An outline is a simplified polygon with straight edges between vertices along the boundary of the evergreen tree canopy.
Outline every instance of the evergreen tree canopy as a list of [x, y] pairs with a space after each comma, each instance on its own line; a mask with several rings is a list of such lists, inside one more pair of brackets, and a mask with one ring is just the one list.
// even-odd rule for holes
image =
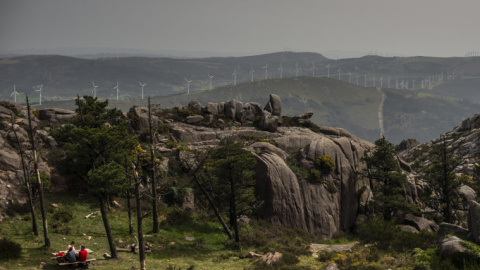
[[394, 146], [384, 138], [382, 138], [375, 141], [376, 147], [372, 154], [363, 158], [367, 166], [366, 174], [370, 181], [370, 186], [374, 195], [372, 207], [374, 207], [374, 213], [380, 213], [385, 220], [390, 220], [395, 214], [413, 211], [413, 206], [408, 203], [405, 197], [404, 186], [406, 182], [406, 176], [400, 172], [396, 157], [396, 152]]
[[447, 146], [445, 142], [445, 138], [443, 137], [439, 144], [434, 145], [430, 155], [431, 164], [424, 169], [427, 182], [429, 183], [430, 189], [425, 192], [423, 199], [425, 203], [434, 209], [440, 210], [446, 222], [453, 223], [454, 219], [453, 210], [453, 206], [459, 202], [459, 196], [456, 194], [461, 184], [455, 173], [455, 169], [458, 165], [459, 161], [453, 157], [452, 153], [448, 151]]
[[220, 209], [228, 211], [230, 220], [230, 225], [235, 229], [235, 240], [239, 242], [239, 234], [237, 218], [242, 215], [249, 214], [256, 206], [254, 170], [257, 162], [253, 154], [243, 148], [243, 143], [237, 142], [232, 138], [221, 140], [219, 147], [210, 150], [210, 154], [211, 160], [204, 165], [205, 173], [203, 177], [209, 188]]

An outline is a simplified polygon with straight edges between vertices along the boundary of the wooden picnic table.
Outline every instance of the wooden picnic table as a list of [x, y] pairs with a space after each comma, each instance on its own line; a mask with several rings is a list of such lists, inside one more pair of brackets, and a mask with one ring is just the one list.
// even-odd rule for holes
[[[66, 261], [64, 256], [57, 256], [58, 253], [63, 252], [61, 251], [57, 253], [52, 253], [53, 256], [55, 256], [55, 257], [51, 257], [51, 259], [56, 259], [60, 266], [60, 263], [66, 263]], [[86, 248], [87, 254], [90, 254], [94, 252], [93, 250]], [[75, 250], [75, 254], [78, 255], [79, 251], [80, 250]], [[89, 260], [87, 259], [87, 261], [91, 261]], [[94, 260], [96, 259], [91, 259]], [[71, 263], [74, 264], [76, 263]], [[81, 263], [80, 261], [79, 263]], [[65, 252], [66, 254], [66, 251]]]

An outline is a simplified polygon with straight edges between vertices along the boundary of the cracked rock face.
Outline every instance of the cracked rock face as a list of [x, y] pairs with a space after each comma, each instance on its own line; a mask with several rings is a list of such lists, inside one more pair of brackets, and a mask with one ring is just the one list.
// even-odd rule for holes
[[[312, 233], [331, 237], [337, 232], [350, 230], [354, 225], [359, 209], [356, 195], [359, 188], [363, 186], [365, 180], [355, 178], [355, 171], [363, 169], [360, 158], [365, 155], [366, 149], [374, 146], [370, 143], [350, 135], [346, 137], [341, 135], [328, 135], [314, 132], [308, 129], [299, 127], [279, 127], [277, 132], [273, 133], [252, 128], [242, 128], [220, 129], [192, 126], [175, 122], [172, 126], [173, 133], [191, 148], [196, 149], [212, 146], [216, 146], [221, 139], [230, 136], [238, 138], [247, 135], [265, 138], [268, 142], [256, 142], [247, 147], [255, 156], [257, 160], [257, 165], [255, 169], [257, 182], [256, 189], [259, 199], [264, 202], [258, 214], [275, 225], [301, 229]], [[293, 153], [297, 153], [300, 158], [299, 163], [312, 168], [316, 158], [321, 155], [329, 155], [335, 163], [335, 170], [324, 179], [336, 187], [337, 193], [331, 193], [324, 184], [314, 184], [299, 178], [292, 170], [288, 163], [289, 158], [292, 158]]]

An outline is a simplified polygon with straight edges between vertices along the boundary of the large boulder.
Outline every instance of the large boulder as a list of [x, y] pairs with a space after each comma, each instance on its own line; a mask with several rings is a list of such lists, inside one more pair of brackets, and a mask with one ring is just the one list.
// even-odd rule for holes
[[188, 116], [185, 121], [188, 124], [195, 124], [200, 122], [204, 120], [204, 117], [200, 115], [194, 115], [192, 116]]
[[188, 107], [191, 111], [197, 114], [201, 113], [202, 109], [202, 105], [201, 104], [198, 100], [194, 100], [194, 101], [189, 102]]
[[231, 118], [231, 119], [235, 119], [236, 113], [236, 104], [237, 104], [235, 100], [230, 100], [224, 104], [224, 110], [225, 116]]
[[273, 115], [269, 112], [268, 111], [264, 110], [259, 124], [259, 128], [266, 131], [273, 132], [277, 131], [278, 126], [280, 122], [280, 120], [278, 116]]
[[318, 155], [328, 155], [334, 160], [336, 169], [326, 179], [337, 191], [328, 190], [326, 184], [312, 184], [307, 181], [299, 179], [287, 165], [282, 157], [282, 151], [275, 150], [275, 146], [265, 147], [267, 143], [255, 144], [250, 147], [256, 153], [257, 159], [256, 175], [257, 181], [257, 191], [264, 204], [260, 211], [260, 216], [277, 225], [306, 230], [312, 233], [330, 237], [340, 230], [347, 231], [353, 229], [358, 212], [358, 205], [356, 199], [357, 188], [365, 184], [364, 180], [355, 178], [355, 172], [360, 159], [364, 154], [369, 143], [341, 138], [330, 138], [303, 128], [282, 128], [281, 133], [285, 135], [275, 139], [277, 145], [283, 150], [296, 149], [301, 157], [299, 164], [312, 165]]
[[55, 108], [51, 108], [49, 109], [43, 109], [39, 110], [39, 120], [49, 121], [49, 122], [62, 124], [69, 123], [76, 115], [75, 111], [68, 110], [64, 109]]
[[269, 112], [273, 115], [276, 116], [281, 117], [282, 106], [281, 105], [281, 100], [279, 96], [275, 94], [270, 94], [270, 99], [268, 103], [266, 105], [264, 109], [265, 110]]
[[[148, 108], [144, 107], [133, 107], [129, 110], [128, 115], [129, 119], [130, 117], [130, 125], [133, 130], [140, 133], [144, 131], [149, 130], [149, 113]], [[152, 129], [155, 130], [159, 125], [163, 124], [161, 120], [156, 116], [152, 113], [151, 117], [152, 123]]]
[[468, 239], [469, 234], [468, 230], [460, 226], [454, 224], [446, 223], [441, 223], [439, 227], [439, 229], [437, 233], [437, 242], [441, 243], [447, 236], [452, 235], [459, 237], [462, 239]]
[[480, 244], [480, 205], [479, 203], [475, 201], [471, 201], [469, 210], [468, 215], [468, 227], [471, 234], [471, 237], [475, 243]]
[[466, 119], [458, 126], [453, 130], [456, 132], [460, 132], [469, 131], [473, 129], [480, 128], [480, 114], [475, 114], [473, 117]]
[[241, 111], [241, 118], [240, 120], [242, 124], [250, 124], [252, 123], [256, 120], [256, 116], [262, 114], [257, 114], [256, 107], [250, 103], [246, 103], [242, 110]]
[[291, 121], [291, 124], [299, 126], [309, 126], [307, 125], [311, 124], [311, 120], [310, 120], [313, 115], [313, 112], [309, 112], [304, 114], [295, 116], [291, 118], [290, 123]]
[[445, 238], [440, 244], [440, 254], [445, 258], [451, 258], [455, 256], [462, 256], [467, 255], [468, 251], [466, 247], [461, 243], [465, 240], [463, 240], [455, 236], [450, 236], [452, 237]]
[[235, 102], [235, 118], [237, 121], [241, 121], [242, 116], [243, 104], [241, 101], [234, 100]]
[[206, 106], [203, 109], [203, 113], [207, 114], [211, 114], [215, 116], [217, 116], [219, 112], [219, 104], [210, 102], [208, 102]]
[[429, 232], [434, 232], [438, 231], [439, 227], [434, 221], [426, 219], [426, 218], [414, 216], [408, 213], [405, 217], [405, 225], [409, 225], [414, 227], [419, 231], [425, 230]]
[[458, 191], [461, 197], [465, 202], [469, 203], [476, 200], [476, 194], [474, 190], [469, 186], [465, 185], [461, 185]]
[[20, 157], [11, 147], [4, 143], [0, 148], [0, 171], [14, 171], [14, 172], [20, 169], [21, 159]]
[[7, 109], [12, 111], [17, 115], [22, 114], [22, 110], [23, 112], [25, 109], [25, 107], [24, 107], [18, 103], [10, 100], [2, 100], [4, 101], [0, 101], [0, 115], [3, 110], [1, 107], [7, 108]]

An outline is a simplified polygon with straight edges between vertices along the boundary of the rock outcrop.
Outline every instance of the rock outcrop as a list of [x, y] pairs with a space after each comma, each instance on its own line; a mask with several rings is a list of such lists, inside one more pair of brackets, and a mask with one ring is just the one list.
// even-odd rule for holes
[[[185, 122], [189, 124], [200, 125], [203, 123], [216, 123], [217, 127], [224, 127], [225, 120], [220, 117], [226, 117], [228, 120], [233, 121], [234, 125], [243, 127], [257, 125], [258, 128], [271, 132], [275, 132], [282, 121], [281, 110], [282, 112], [280, 96], [271, 94], [270, 99], [263, 110], [260, 104], [253, 102], [243, 103], [235, 99], [220, 103], [215, 103], [209, 102], [204, 106], [198, 101], [191, 101], [186, 108], [180, 107], [176, 108], [177, 110], [182, 109], [187, 109], [196, 114], [186, 117]], [[300, 120], [299, 122], [309, 121], [310, 115], [305, 116], [304, 120]]]
[[470, 235], [472, 239], [475, 243], [480, 244], [480, 205], [478, 202], [472, 201], [470, 204], [470, 208], [468, 214], [468, 227], [471, 235]]
[[51, 123], [56, 123], [63, 124], [68, 123], [77, 115], [74, 111], [62, 109], [54, 108], [52, 109], [43, 109], [39, 110], [39, 120], [48, 121]]
[[408, 213], [405, 217], [405, 224], [408, 225], [412, 226], [419, 231], [425, 230], [426, 231], [430, 232], [434, 232], [438, 231], [439, 227], [434, 221], [426, 219], [426, 218], [414, 216]]
[[[342, 132], [336, 132], [332, 135], [314, 132], [309, 129], [301, 127], [278, 127], [277, 132], [262, 131], [251, 127], [219, 129], [188, 125], [183, 123], [171, 123], [172, 134], [186, 145], [189, 149], [202, 149], [209, 146], [216, 146], [221, 139], [230, 136], [241, 139], [245, 136], [259, 138], [263, 138], [264, 142], [253, 143], [248, 148], [257, 158], [256, 176], [257, 182], [256, 186], [258, 195], [263, 204], [259, 212], [260, 216], [274, 224], [292, 228], [297, 228], [329, 237], [340, 231], [348, 231], [353, 228], [358, 212], [359, 206], [356, 198], [357, 192], [365, 183], [363, 179], [357, 179], [355, 172], [364, 168], [360, 159], [372, 144], [350, 135], [347, 137], [341, 136]], [[291, 168], [290, 160], [299, 157], [298, 163], [306, 170], [313, 167], [314, 161], [320, 155], [329, 155], [335, 163], [335, 170], [327, 176], [324, 184], [312, 184], [296, 175]]]
[[[147, 130], [149, 130], [149, 123], [148, 108], [144, 107], [132, 107], [128, 113], [128, 116], [130, 120], [130, 123], [131, 129], [138, 133], [141, 133]], [[156, 115], [152, 114], [151, 116], [152, 122], [152, 129], [155, 130], [158, 126], [162, 124], [162, 123]]]
[[[27, 111], [24, 107], [17, 103], [9, 101], [2, 101], [0, 104], [0, 192], [0, 205], [6, 206], [14, 202], [18, 202], [22, 203], [26, 201], [25, 194], [22, 192], [23, 188], [24, 177], [21, 162], [21, 158], [18, 153], [18, 149], [17, 137], [25, 154], [31, 157], [30, 143], [28, 139], [28, 135], [26, 129], [28, 126], [27, 115]], [[36, 138], [38, 145], [45, 145], [48, 147], [55, 147], [56, 144], [52, 137], [48, 135], [44, 130], [38, 130]], [[50, 174], [50, 169], [44, 159], [40, 158], [39, 168], [49, 176]], [[32, 125], [36, 130], [39, 123], [37, 118], [31, 113]], [[11, 115], [15, 115], [13, 127], [12, 128]], [[13, 130], [17, 133], [16, 137]]]

